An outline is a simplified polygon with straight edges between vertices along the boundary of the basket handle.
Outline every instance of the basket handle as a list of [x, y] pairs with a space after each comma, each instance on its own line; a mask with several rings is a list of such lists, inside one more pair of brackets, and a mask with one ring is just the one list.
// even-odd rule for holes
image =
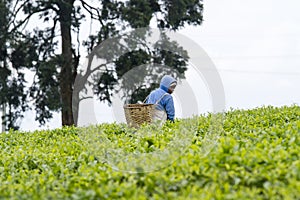
[[164, 94], [164, 95], [163, 94], [161, 98], [157, 100], [155, 104], [158, 104], [163, 98], [165, 96], [169, 94], [167, 93]]
[[145, 103], [149, 96], [150, 95], [148, 95], [143, 102], [143, 105]]

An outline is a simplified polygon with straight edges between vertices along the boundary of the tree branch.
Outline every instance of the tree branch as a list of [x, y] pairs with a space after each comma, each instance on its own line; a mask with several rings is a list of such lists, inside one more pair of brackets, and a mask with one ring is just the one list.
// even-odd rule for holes
[[[25, 19], [21, 21], [17, 24], [15, 25], [11, 31], [8, 32], [11, 33], [12, 33], [25, 24], [27, 24], [32, 16], [35, 14], [45, 11], [51, 9], [49, 10], [54, 10], [55, 12], [59, 11], [57, 9], [50, 5], [49, 5], [45, 7], [37, 10], [33, 12], [28, 14], [25, 18]], [[18, 10], [18, 12], [23, 8], [26, 3], [22, 4]], [[15, 13], [14, 18], [16, 18], [17, 13]], [[14, 23], [15, 20], [14, 19], [12, 23]], [[26, 25], [25, 26], [26, 28]]]
[[[95, 19], [95, 20], [99, 20], [99, 22], [103, 27], [104, 25], [104, 23], [103, 23], [101, 15], [98, 9], [88, 4], [83, 0], [80, 0], [81, 3], [84, 9], [88, 12], [89, 12], [92, 20]], [[96, 11], [96, 14], [91, 11], [94, 11], [92, 10]], [[97, 17], [96, 19], [95, 14]]]
[[51, 37], [50, 35], [51, 39], [51, 43], [53, 43], [53, 40], [55, 36], [55, 30], [57, 23], [59, 19], [57, 16], [55, 19], [54, 17], [54, 23], [52, 28], [51, 29]]

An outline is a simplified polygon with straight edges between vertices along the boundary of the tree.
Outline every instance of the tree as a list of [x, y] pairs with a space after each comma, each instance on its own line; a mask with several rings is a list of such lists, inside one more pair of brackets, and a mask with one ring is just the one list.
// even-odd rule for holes
[[[33, 56], [30, 60], [31, 63], [26, 66], [35, 72], [34, 82], [30, 89], [30, 94], [37, 114], [36, 118], [42, 125], [48, 119], [52, 117], [51, 111], [61, 110], [62, 114], [62, 125], [73, 125], [76, 121], [74, 121], [72, 109], [72, 101], [75, 78], [78, 77], [78, 67], [80, 55], [79, 49], [80, 41], [74, 42], [74, 38], [78, 35], [84, 19], [88, 17], [100, 24], [99, 29], [96, 35], [92, 35], [83, 43], [90, 53], [95, 46], [108, 39], [114, 37], [128, 29], [145, 27], [149, 26], [151, 20], [155, 19], [157, 27], [161, 29], [177, 30], [183, 27], [187, 24], [194, 25], [200, 25], [202, 21], [202, 16], [203, 6], [201, 0], [129, 0], [125, 1], [107, 0], [98, 0], [91, 5], [88, 1], [82, 0], [15, 0], [15, 5], [14, 18], [21, 12], [25, 17], [18, 21], [14, 20], [13, 26], [13, 30], [17, 31], [24, 27], [35, 15], [39, 16], [40, 23], [49, 24], [48, 27], [33, 30], [22, 42], [30, 40], [32, 44], [27, 44], [34, 48], [36, 52], [30, 52]], [[95, 88], [95, 93], [99, 95], [100, 100], [105, 100], [110, 102], [110, 91], [112, 91], [117, 78], [134, 66], [145, 63], [156, 62], [160, 64], [168, 64], [172, 63], [182, 74], [186, 69], [187, 55], [183, 52], [182, 56], [172, 55], [172, 53], [160, 50], [158, 46], [150, 51], [145, 48], [143, 49], [138, 47], [122, 56], [106, 63], [114, 63], [115, 68], [110, 68], [104, 67], [104, 73], [98, 79], [98, 84]], [[130, 93], [136, 99], [144, 95], [150, 88], [142, 87], [139, 94]], [[151, 82], [150, 86], [154, 87], [156, 85]], [[62, 53], [57, 53], [59, 48]], [[177, 48], [176, 44], [170, 44]]]
[[6, 130], [11, 128], [18, 129], [18, 119], [22, 118], [24, 113], [28, 107], [27, 100], [27, 91], [25, 86], [26, 82], [24, 76], [23, 68], [32, 67], [31, 61], [36, 56], [34, 46], [30, 45], [31, 41], [29, 36], [18, 31], [13, 25], [15, 18], [14, 12], [16, 11], [12, 0], [8, 0], [4, 1], [0, 1], [0, 92], [0, 105], [1, 105], [3, 114], [2, 119], [2, 123]]

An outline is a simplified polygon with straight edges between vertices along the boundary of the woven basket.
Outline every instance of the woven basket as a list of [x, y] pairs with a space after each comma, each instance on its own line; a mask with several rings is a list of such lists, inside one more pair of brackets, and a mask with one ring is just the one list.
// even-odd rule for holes
[[127, 123], [130, 127], [134, 127], [137, 128], [144, 123], [151, 123], [155, 121], [157, 121], [164, 122], [167, 118], [166, 112], [164, 110], [158, 103], [167, 95], [167, 93], [163, 95], [154, 103], [156, 104], [145, 104], [146, 101], [149, 96], [149, 94], [143, 102], [143, 104], [128, 104], [124, 105], [125, 118], [126, 118]]
[[126, 104], [128, 105], [124, 105], [124, 110], [127, 123], [129, 126], [137, 128], [144, 123], [151, 123], [153, 120], [154, 111], [155, 107], [155, 104]]

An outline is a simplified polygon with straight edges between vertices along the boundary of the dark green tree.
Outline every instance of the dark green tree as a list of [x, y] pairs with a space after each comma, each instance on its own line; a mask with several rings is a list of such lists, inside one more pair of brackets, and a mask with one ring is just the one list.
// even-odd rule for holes
[[[154, 20], [158, 28], [162, 30], [171, 30], [175, 31], [187, 25], [200, 25], [202, 21], [203, 4], [201, 0], [129, 0], [125, 1], [107, 0], [97, 0], [92, 4], [85, 0], [15, 0], [12, 9], [13, 14], [12, 31], [18, 31], [24, 28], [29, 21], [35, 16], [40, 17], [38, 22], [47, 28], [38, 27], [26, 35], [13, 35], [13, 41], [18, 38], [28, 51], [33, 48], [33, 52], [27, 52], [30, 57], [28, 61], [22, 62], [22, 66], [32, 70], [35, 74], [33, 84], [30, 88], [30, 96], [37, 114], [35, 119], [43, 124], [48, 119], [52, 117], [52, 111], [62, 110], [62, 125], [73, 125], [76, 121], [76, 114], [72, 110], [72, 99], [77, 99], [76, 106], [80, 100], [78, 94], [74, 91], [75, 78], [80, 77], [84, 82], [89, 74], [78, 74], [78, 66], [80, 57], [79, 46], [83, 41], [76, 40], [85, 18], [90, 18], [95, 22], [99, 23], [99, 29], [96, 35], [92, 35], [83, 43], [89, 53], [99, 44], [110, 38], [115, 37], [129, 29], [146, 27], [150, 26], [150, 21]], [[158, 43], [150, 49], [137, 44], [135, 49], [117, 58], [108, 61], [106, 66], [102, 66], [103, 72], [98, 78], [94, 87], [95, 93], [99, 95], [99, 99], [110, 102], [110, 96], [119, 77], [135, 66], [143, 64], [157, 63], [172, 66], [179, 72], [179, 76], [184, 77], [188, 56], [183, 49], [179, 55], [161, 49], [159, 45], [169, 45], [175, 48], [181, 48], [175, 43], [170, 42], [166, 44]], [[153, 87], [157, 86], [154, 81], [140, 86], [138, 91], [134, 90], [129, 92], [134, 101], [146, 95]], [[137, 43], [143, 44], [145, 35], [137, 39]], [[16, 20], [18, 13], [22, 13], [22, 17]], [[4, 90], [0, 89], [2, 94]], [[107, 67], [112, 65], [115, 67]]]
[[32, 67], [32, 61], [37, 57], [34, 45], [31, 45], [31, 39], [27, 34], [23, 34], [14, 27], [14, 23], [16, 19], [14, 12], [17, 12], [16, 7], [12, 0], [1, 0], [0, 3], [0, 104], [2, 108], [2, 124], [6, 130], [11, 129], [19, 129], [19, 119], [23, 117], [23, 113], [28, 109], [28, 89], [26, 89], [26, 83], [25, 79], [24, 68], [28, 68]]

